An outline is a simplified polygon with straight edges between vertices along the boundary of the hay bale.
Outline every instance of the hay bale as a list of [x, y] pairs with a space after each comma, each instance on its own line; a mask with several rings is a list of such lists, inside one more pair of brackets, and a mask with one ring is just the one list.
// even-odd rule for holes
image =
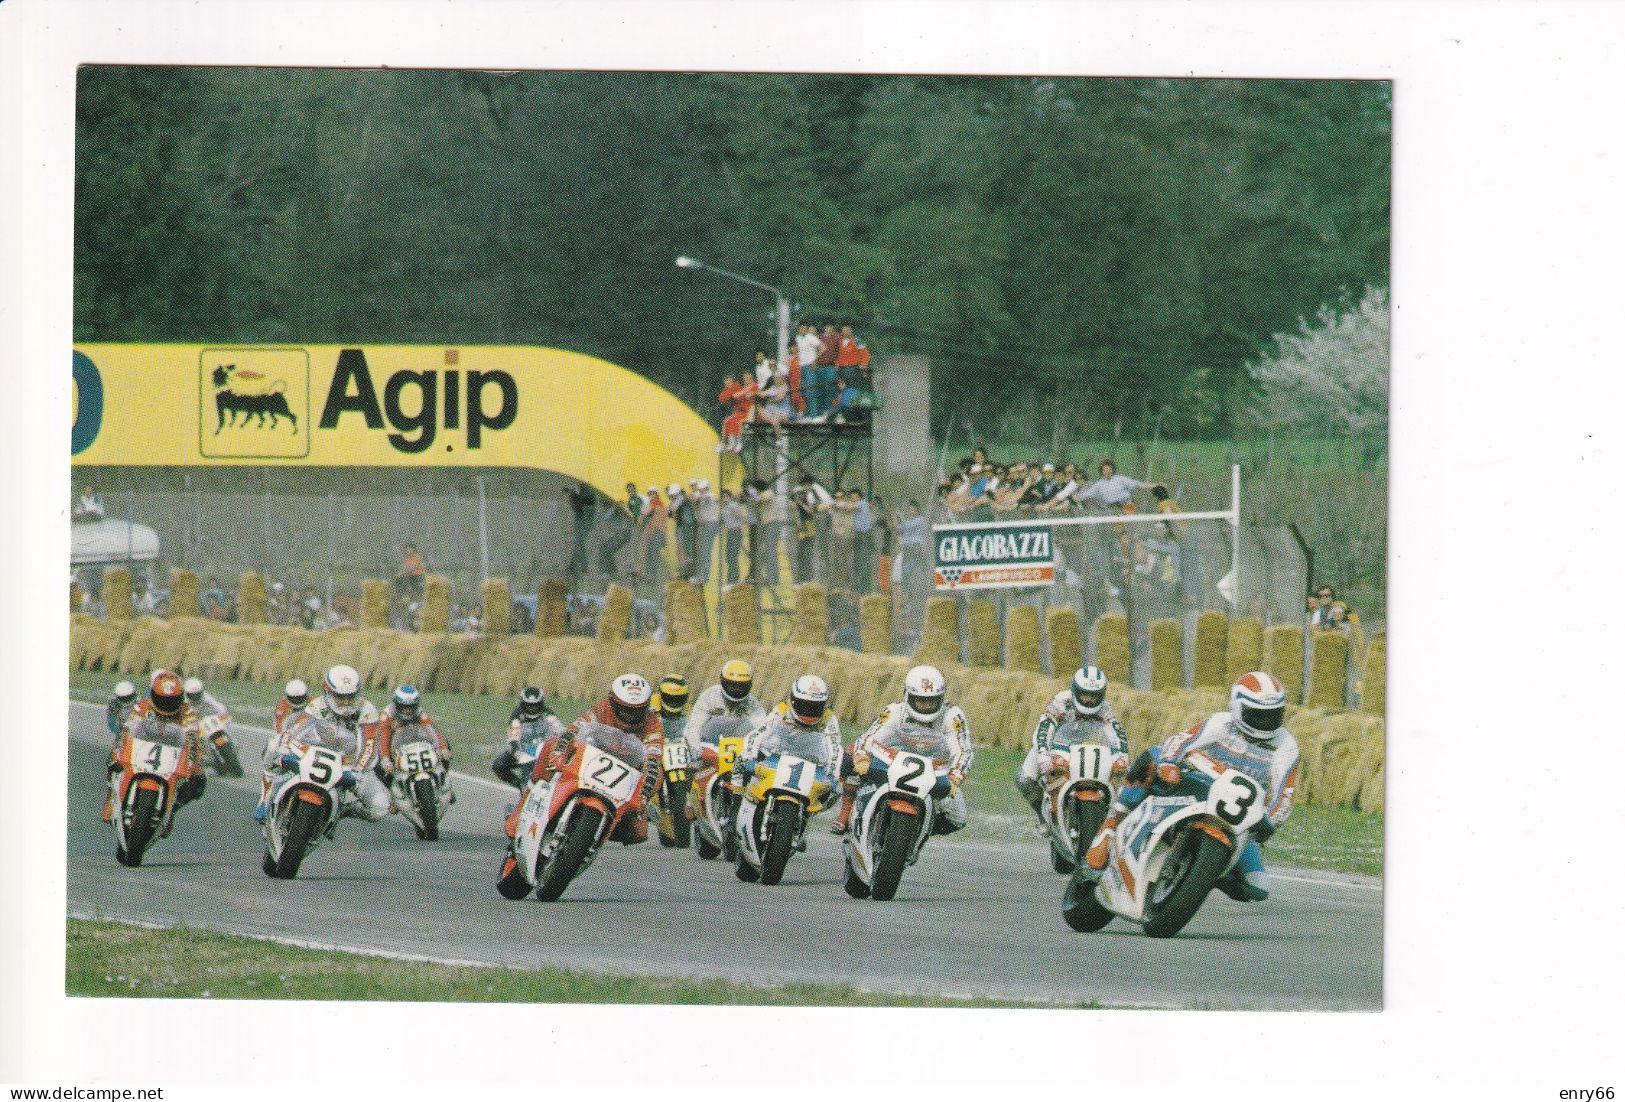
[[991, 598], [973, 598], [966, 603], [966, 630], [968, 642], [967, 664], [980, 667], [998, 667], [1000, 663], [1000, 642], [996, 609]]
[[568, 629], [567, 610], [568, 584], [560, 579], [545, 579], [540, 584], [537, 597], [537, 610], [534, 628], [535, 635], [544, 638], [560, 637], [566, 635]]
[[366, 578], [362, 582], [362, 592], [359, 625], [366, 628], [384, 628], [390, 625], [390, 589], [388, 583], [381, 579]]
[[667, 583], [665, 601], [665, 640], [668, 644], [677, 645], [708, 637], [707, 622], [702, 591], [690, 582], [683, 579], [673, 579]]
[[927, 598], [923, 626], [916, 658], [921, 663], [934, 665], [940, 668], [958, 662], [960, 654], [959, 604], [953, 597], [936, 595]]
[[1183, 682], [1183, 635], [1181, 623], [1176, 619], [1166, 618], [1152, 621], [1149, 627], [1150, 657], [1150, 687], [1154, 691], [1181, 687]]
[[873, 593], [862, 596], [859, 601], [859, 624], [861, 644], [864, 653], [874, 655], [890, 655], [892, 650], [892, 618], [890, 598], [886, 593]]
[[1264, 662], [1261, 668], [1273, 674], [1285, 689], [1289, 703], [1297, 703], [1302, 700], [1303, 686], [1303, 629], [1297, 624], [1282, 624], [1269, 627], [1264, 634]]
[[1298, 739], [1303, 763], [1300, 769], [1300, 786], [1307, 784], [1306, 802], [1318, 806], [1357, 807], [1366, 788], [1371, 788], [1373, 801], [1377, 799], [1376, 780], [1383, 770], [1384, 752], [1383, 723], [1379, 718], [1356, 713], [1330, 712], [1307, 708], [1296, 711], [1289, 721], [1289, 727]]
[[1224, 686], [1229, 684], [1227, 677], [1227, 646], [1229, 627], [1228, 619], [1224, 613], [1216, 610], [1206, 610], [1198, 615], [1195, 628], [1193, 672], [1193, 685], [1198, 687], [1207, 686]]
[[760, 645], [761, 637], [758, 594], [754, 583], [740, 582], [726, 587], [722, 593], [721, 623], [723, 640], [730, 643]]
[[443, 575], [432, 574], [425, 577], [423, 598], [420, 608], [420, 631], [427, 635], [448, 632], [451, 601], [451, 581]]
[[794, 586], [795, 609], [790, 640], [790, 646], [822, 647], [828, 644], [829, 623], [828, 590], [818, 583], [804, 583]]
[[1006, 619], [1006, 666], [1010, 669], [1042, 674], [1042, 647], [1037, 606], [1019, 605], [1009, 609]]
[[264, 578], [260, 573], [249, 571], [240, 576], [237, 594], [237, 622], [243, 624], [265, 624], [268, 619], [268, 599], [266, 583]]
[[181, 617], [197, 617], [201, 615], [198, 578], [194, 571], [173, 567], [170, 572], [170, 614], [172, 618]]
[[611, 583], [606, 591], [604, 606], [597, 625], [596, 639], [601, 643], [625, 641], [630, 628], [633, 609], [633, 595], [629, 590], [617, 583]]
[[133, 587], [131, 571], [126, 567], [112, 567], [105, 571], [102, 590], [107, 620], [130, 620], [133, 616]]
[[1346, 682], [1348, 641], [1346, 636], [1336, 631], [1313, 631], [1312, 636], [1312, 655], [1309, 682], [1305, 702], [1307, 706], [1341, 709], [1345, 706], [1347, 686]]
[[482, 586], [482, 611], [481, 622], [483, 634], [504, 637], [511, 635], [511, 618], [512, 596], [510, 586], [505, 578], [493, 578], [486, 580]]
[[1049, 608], [1047, 615], [1047, 622], [1050, 650], [1050, 671], [1056, 677], [1069, 676], [1083, 665], [1084, 651], [1079, 618], [1075, 609], [1066, 606]]
[[1378, 716], [1385, 716], [1386, 690], [1386, 636], [1378, 635], [1370, 641], [1367, 648], [1363, 674], [1360, 685], [1360, 710], [1365, 713]]
[[1097, 619], [1095, 627], [1095, 663], [1106, 675], [1110, 682], [1126, 686], [1130, 683], [1132, 667], [1129, 643], [1129, 627], [1127, 617], [1119, 613], [1108, 613]]
[[1239, 618], [1230, 621], [1226, 650], [1226, 683], [1232, 683], [1244, 673], [1260, 669], [1263, 665], [1263, 622], [1256, 618]]

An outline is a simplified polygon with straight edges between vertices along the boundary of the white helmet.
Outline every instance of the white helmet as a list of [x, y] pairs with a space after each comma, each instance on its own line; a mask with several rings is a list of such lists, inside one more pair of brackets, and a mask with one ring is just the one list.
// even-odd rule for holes
[[347, 719], [355, 717], [359, 711], [360, 678], [356, 670], [348, 665], [336, 665], [328, 670], [324, 678], [324, 699], [327, 707], [333, 714]]
[[127, 680], [122, 680], [114, 686], [114, 697], [121, 704], [132, 704], [136, 695], [136, 690], [134, 684]]
[[302, 707], [307, 703], [309, 692], [307, 684], [301, 679], [296, 678], [287, 682], [284, 692], [289, 703], [297, 707]]
[[826, 683], [818, 676], [809, 674], [799, 677], [793, 684], [790, 695], [790, 710], [795, 720], [806, 726], [814, 726], [823, 721], [828, 706], [829, 694]]
[[1098, 716], [1103, 708], [1108, 681], [1104, 672], [1094, 666], [1088, 666], [1077, 670], [1071, 684], [1071, 693], [1074, 706], [1079, 715], [1090, 717]]
[[1256, 671], [1243, 674], [1233, 685], [1230, 692], [1230, 710], [1236, 729], [1250, 741], [1268, 744], [1274, 743], [1284, 718], [1286, 703], [1286, 694], [1281, 683], [1268, 672]]
[[627, 727], [637, 727], [645, 721], [653, 692], [652, 687], [646, 679], [636, 674], [623, 674], [612, 681], [609, 696], [612, 712]]
[[940, 671], [933, 666], [921, 665], [911, 669], [905, 677], [905, 701], [908, 713], [914, 720], [923, 723], [932, 723], [941, 712], [946, 693], [946, 682]]
[[187, 679], [184, 684], [184, 693], [189, 702], [196, 704], [201, 703], [204, 690], [203, 684], [199, 678], [192, 677]]

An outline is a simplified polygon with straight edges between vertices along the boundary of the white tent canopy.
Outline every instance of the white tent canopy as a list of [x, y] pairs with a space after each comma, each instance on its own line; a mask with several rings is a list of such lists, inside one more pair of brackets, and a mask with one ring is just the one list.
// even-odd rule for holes
[[159, 538], [152, 528], [117, 519], [103, 519], [98, 521], [73, 523], [72, 528], [71, 562], [73, 566], [133, 562], [155, 561], [159, 553]]

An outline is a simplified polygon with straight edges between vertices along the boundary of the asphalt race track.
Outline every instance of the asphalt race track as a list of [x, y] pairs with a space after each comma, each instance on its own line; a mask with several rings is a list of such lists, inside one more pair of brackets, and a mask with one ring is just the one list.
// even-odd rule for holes
[[1120, 920], [1095, 935], [1074, 934], [1060, 918], [1063, 878], [1051, 871], [1041, 842], [984, 844], [933, 838], [891, 902], [853, 901], [843, 893], [841, 854], [822, 814], [809, 831], [809, 851], [794, 856], [782, 885], [741, 884], [729, 865], [651, 843], [630, 848], [610, 843], [558, 902], [505, 901], [493, 887], [502, 850], [501, 818], [515, 793], [491, 779], [460, 774], [439, 842], [420, 842], [401, 815], [373, 825], [347, 818], [290, 882], [271, 880], [259, 869], [264, 843], [252, 818], [264, 729], [238, 725], [237, 740], [249, 777], [209, 779], [205, 797], [180, 812], [172, 837], [154, 842], [141, 869], [117, 865], [111, 829], [100, 820], [109, 738], [100, 706], [71, 704], [67, 900], [70, 915], [183, 926], [421, 958], [519, 967], [558, 966], [604, 973], [720, 978], [765, 985], [794, 981], [846, 983], [872, 991], [1191, 1008], [1375, 1010], [1381, 1006], [1381, 889], [1375, 879], [1277, 868], [1270, 900], [1243, 906], [1215, 892], [1179, 938], [1155, 942]]

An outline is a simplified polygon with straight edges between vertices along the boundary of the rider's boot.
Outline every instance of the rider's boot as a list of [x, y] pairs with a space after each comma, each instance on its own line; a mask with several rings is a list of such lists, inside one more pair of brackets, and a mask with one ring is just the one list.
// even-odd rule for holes
[[1016, 781], [1016, 785], [1022, 796], [1031, 807], [1035, 814], [1041, 815], [1041, 808], [1043, 796], [1043, 786], [1038, 781], [1019, 776]]
[[1266, 900], [1269, 895], [1269, 879], [1264, 869], [1260, 850], [1256, 842], [1249, 841], [1229, 872], [1214, 885], [1231, 898], [1240, 902], [1254, 902]]
[[1097, 872], [1103, 871], [1107, 861], [1110, 839], [1116, 828], [1122, 821], [1123, 815], [1114, 807], [1091, 843], [1085, 855], [1084, 865], [1090, 870]]
[[847, 833], [854, 808], [857, 786], [855, 782], [843, 780], [841, 800], [836, 817], [830, 828], [831, 834], [840, 835]]

